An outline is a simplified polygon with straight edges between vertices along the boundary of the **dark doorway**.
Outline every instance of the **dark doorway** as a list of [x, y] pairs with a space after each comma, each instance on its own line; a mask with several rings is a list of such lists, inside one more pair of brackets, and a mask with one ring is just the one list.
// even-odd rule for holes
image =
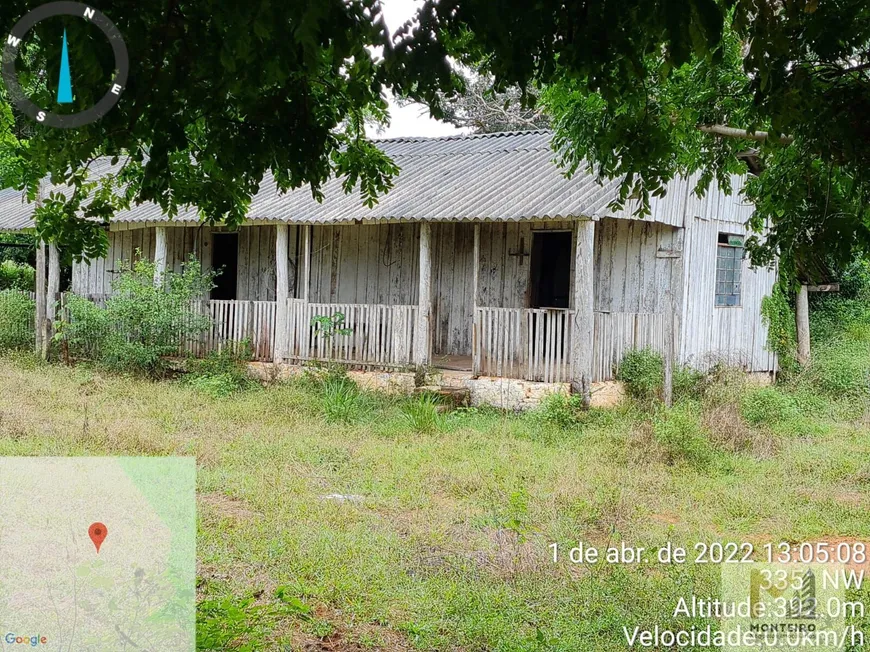
[[235, 300], [237, 296], [238, 250], [238, 233], [217, 233], [212, 235], [212, 269], [221, 273], [214, 279], [215, 286], [211, 292], [211, 299], [218, 300]]
[[531, 257], [531, 281], [530, 308], [569, 308], [570, 296], [570, 281], [572, 238], [572, 232], [534, 232], [533, 237]]

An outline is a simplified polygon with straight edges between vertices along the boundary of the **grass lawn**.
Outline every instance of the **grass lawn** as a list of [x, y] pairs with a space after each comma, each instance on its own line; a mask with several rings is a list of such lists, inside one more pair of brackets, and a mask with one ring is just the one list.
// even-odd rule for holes
[[716, 565], [578, 565], [552, 562], [550, 543], [658, 547], [669, 541], [690, 545], [697, 541], [795, 542], [840, 539], [870, 540], [870, 413], [865, 399], [823, 399], [809, 391], [788, 394], [774, 389], [741, 389], [711, 402], [689, 401], [652, 414], [630, 407], [577, 415], [563, 405], [523, 417], [482, 410], [462, 410], [442, 416], [432, 430], [415, 431], [406, 402], [385, 397], [353, 396], [351, 409], [337, 413], [318, 386], [297, 382], [215, 398], [179, 382], [152, 382], [12, 358], [0, 360], [0, 455], [196, 455], [198, 462], [199, 637], [201, 649], [276, 650], [626, 650], [622, 627], [706, 624], [670, 616], [680, 595], [718, 596], [719, 574]]

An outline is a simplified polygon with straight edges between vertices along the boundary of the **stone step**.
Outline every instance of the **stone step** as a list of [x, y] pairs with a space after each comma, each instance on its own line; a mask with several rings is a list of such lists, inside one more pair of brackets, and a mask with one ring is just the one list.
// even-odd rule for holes
[[466, 406], [470, 405], [470, 400], [471, 396], [470, 391], [467, 387], [457, 388], [459, 387], [448, 387], [433, 385], [426, 385], [415, 388], [415, 393], [420, 394], [431, 394], [440, 397], [445, 404], [454, 407]]

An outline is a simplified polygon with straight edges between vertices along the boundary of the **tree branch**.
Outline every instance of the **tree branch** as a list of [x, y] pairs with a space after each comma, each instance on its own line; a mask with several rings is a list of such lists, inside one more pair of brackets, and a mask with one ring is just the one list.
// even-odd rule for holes
[[702, 132], [725, 137], [749, 139], [761, 142], [765, 141], [769, 138], [775, 139], [780, 143], [786, 145], [790, 144], [794, 141], [794, 137], [785, 135], [777, 137], [771, 135], [765, 131], [759, 131], [751, 132], [747, 130], [730, 126], [713, 124], [715, 125], [698, 125], [697, 128]]

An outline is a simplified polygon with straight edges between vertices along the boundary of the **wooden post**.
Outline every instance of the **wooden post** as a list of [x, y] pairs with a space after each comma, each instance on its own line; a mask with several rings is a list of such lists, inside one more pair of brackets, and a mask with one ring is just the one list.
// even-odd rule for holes
[[273, 359], [273, 363], [282, 363], [288, 355], [288, 320], [289, 316], [288, 311], [289, 280], [288, 265], [288, 247], [289, 229], [286, 224], [277, 224], [276, 229], [276, 309]]
[[160, 226], [155, 227], [155, 268], [154, 283], [156, 287], [162, 285], [167, 265], [167, 227]]
[[46, 326], [47, 336], [46, 349], [54, 333], [54, 324], [56, 317], [56, 310], [58, 298], [60, 282], [60, 274], [59, 253], [56, 244], [50, 243], [48, 246], [48, 275], [46, 305]]
[[432, 315], [432, 298], [431, 279], [432, 269], [431, 240], [431, 224], [421, 221], [420, 230], [418, 316], [414, 343], [415, 353], [414, 360], [418, 369], [422, 369], [431, 365]]
[[800, 364], [804, 365], [808, 363], [810, 359], [810, 342], [809, 319], [808, 286], [802, 284], [797, 295], [796, 308], [797, 359]]
[[481, 228], [480, 223], [474, 223], [474, 229], [473, 252], [473, 281], [472, 288], [473, 300], [472, 323], [472, 371], [473, 377], [477, 378], [480, 374], [481, 362], [479, 354], [479, 340], [480, 336], [477, 312], [479, 293], [479, 271], [480, 249], [480, 236]]
[[674, 330], [676, 318], [674, 300], [670, 290], [666, 292], [666, 311], [664, 317], [664, 340], [663, 389], [662, 398], [664, 403], [667, 407], [671, 407], [673, 403], [673, 377], [674, 347]]
[[310, 281], [311, 269], [311, 252], [312, 224], [303, 225], [302, 240], [302, 252], [303, 272], [301, 276], [302, 291], [299, 293], [299, 297], [307, 303], [309, 302]]
[[37, 354], [44, 359], [47, 355], [47, 349], [45, 325], [46, 313], [46, 250], [45, 243], [41, 240], [37, 241], [36, 256], [36, 284], [35, 293], [36, 305], [35, 328], [35, 350]]
[[581, 220], [576, 222], [575, 237], [574, 285], [574, 325], [571, 343], [571, 354], [572, 370], [571, 387], [572, 391], [581, 395], [584, 406], [588, 407], [591, 400], [591, 387], [593, 356], [594, 320], [593, 309], [594, 237], [595, 223], [590, 220]]

